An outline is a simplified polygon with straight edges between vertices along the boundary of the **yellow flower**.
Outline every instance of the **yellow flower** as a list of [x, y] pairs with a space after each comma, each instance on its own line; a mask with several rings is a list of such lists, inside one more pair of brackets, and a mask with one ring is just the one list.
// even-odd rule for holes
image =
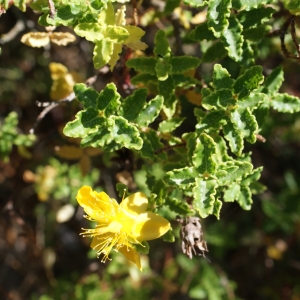
[[133, 244], [140, 244], [144, 241], [155, 239], [165, 234], [170, 228], [170, 223], [162, 217], [152, 212], [147, 211], [148, 201], [147, 196], [140, 192], [133, 194], [124, 199], [119, 206], [116, 200], [109, 197], [106, 193], [102, 192], [98, 193], [88, 186], [84, 186], [78, 191], [77, 200], [87, 214], [86, 218], [92, 221], [96, 221], [97, 225], [95, 229], [84, 229], [84, 236], [89, 236], [93, 237], [91, 247], [96, 250], [98, 255], [103, 254], [102, 262], [106, 261], [112, 249], [122, 253], [126, 258], [136, 264], [141, 271], [140, 256]]

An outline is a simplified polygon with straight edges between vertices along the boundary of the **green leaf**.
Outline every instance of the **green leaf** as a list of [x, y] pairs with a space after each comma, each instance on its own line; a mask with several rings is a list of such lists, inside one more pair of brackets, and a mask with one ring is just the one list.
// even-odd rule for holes
[[212, 41], [216, 39], [216, 38], [211, 30], [208, 29], [208, 25], [207, 22], [205, 22], [197, 26], [196, 27], [196, 28], [191, 31], [189, 35], [189, 38], [194, 41], [204, 41], [202, 40]]
[[252, 9], [249, 11], [241, 11], [237, 16], [244, 29], [244, 30], [264, 23], [269, 21], [272, 15], [275, 11], [275, 9], [271, 7], [260, 7], [256, 9]]
[[101, 91], [97, 100], [97, 106], [98, 110], [105, 110], [105, 116], [108, 117], [112, 114], [114, 114], [118, 109], [121, 103], [120, 100], [120, 95], [117, 91], [117, 89], [114, 83], [108, 83], [105, 88]]
[[242, 49], [244, 39], [242, 34], [243, 28], [235, 16], [233, 16], [228, 19], [229, 23], [229, 26], [223, 30], [223, 32], [221, 36], [221, 41], [225, 44], [225, 48], [228, 52], [228, 56], [234, 60], [236, 61], [240, 61], [242, 54], [243, 50]]
[[156, 64], [155, 69], [156, 74], [159, 81], [163, 81], [167, 79], [172, 70], [172, 67], [170, 63], [169, 64], [169, 59], [168, 57], [164, 58], [158, 57]]
[[171, 74], [179, 74], [187, 71], [192, 69], [196, 69], [199, 65], [201, 61], [201, 60], [195, 57], [189, 56], [180, 56], [176, 57], [171, 57], [170, 59], [170, 63], [172, 67], [171, 72]]
[[259, 25], [257, 26], [243, 31], [243, 35], [245, 39], [246, 40], [259, 42], [262, 39], [272, 30], [272, 26], [263, 24], [264, 25]]
[[97, 41], [101, 41], [104, 37], [104, 31], [100, 24], [94, 23], [81, 23], [74, 27], [74, 29], [75, 33], [81, 37], [83, 37], [87, 39], [89, 41], [95, 42]]
[[156, 57], [169, 57], [171, 53], [171, 51], [168, 40], [166, 36], [166, 33], [162, 30], [160, 30], [156, 33], [154, 43], [155, 41], [155, 46], [154, 51], [153, 51]]
[[240, 131], [236, 130], [232, 122], [228, 120], [227, 124], [223, 125], [223, 130], [225, 139], [229, 142], [229, 145], [232, 152], [238, 156], [240, 156], [244, 147], [243, 135], [242, 134]]
[[136, 119], [139, 115], [146, 101], [147, 91], [147, 89], [139, 89], [135, 91], [134, 92], [134, 93], [124, 99], [123, 103], [122, 103], [119, 111], [119, 115], [123, 117], [129, 121], [132, 121]]
[[233, 123], [235, 128], [242, 133], [245, 138], [251, 143], [255, 143], [256, 139], [256, 137], [255, 133], [256, 133], [258, 129], [258, 125], [255, 118], [253, 114], [251, 113], [249, 108], [244, 109], [246, 110], [239, 110], [239, 109], [232, 112], [230, 117], [232, 122]]
[[200, 134], [200, 139], [196, 139], [196, 146], [192, 159], [193, 159], [193, 163], [197, 172], [203, 176], [204, 178], [209, 177], [213, 174], [214, 174], [216, 167], [216, 163], [214, 158], [216, 151], [216, 145], [213, 139], [208, 135], [204, 133]]
[[130, 149], [140, 150], [141, 149], [143, 145], [143, 141], [140, 136], [139, 131], [134, 125], [130, 124], [127, 120], [120, 116], [113, 116], [110, 118], [114, 120], [114, 126], [109, 128], [111, 135], [112, 140], [123, 147]]
[[276, 110], [280, 112], [292, 113], [300, 111], [300, 100], [298, 97], [292, 96], [288, 94], [285, 93], [281, 94], [277, 93], [271, 98], [270, 105], [271, 107]]
[[231, 182], [233, 183], [230, 183], [229, 187], [225, 190], [224, 195], [224, 201], [227, 202], [233, 202], [239, 198], [240, 193], [241, 189], [241, 185], [235, 182]]
[[97, 131], [97, 126], [104, 126], [105, 123], [106, 125], [106, 119], [103, 117], [99, 116], [98, 110], [96, 110], [91, 107], [83, 111], [79, 111], [76, 115], [75, 120], [68, 123], [66, 125], [64, 128], [63, 132], [66, 136], [75, 138], [84, 137], [89, 134]]
[[195, 179], [198, 175], [198, 174], [194, 168], [195, 167], [184, 167], [186, 168], [177, 169], [167, 172], [165, 177], [164, 179], [165, 183], [174, 186], [178, 186], [183, 189], [187, 188], [195, 183]]
[[201, 122], [196, 125], [196, 132], [199, 133], [204, 132], [202, 131], [218, 130], [222, 126], [220, 125], [226, 124], [227, 116], [226, 117], [226, 112], [225, 110], [223, 111], [212, 111], [207, 114], [201, 121]]
[[221, 200], [217, 199], [216, 199], [214, 203], [214, 205], [212, 214], [214, 214], [217, 218], [219, 221], [220, 217], [220, 212], [223, 204]]
[[284, 80], [284, 74], [282, 68], [282, 66], [280, 66], [276, 68], [266, 77], [264, 84], [264, 88], [263, 86], [262, 92], [266, 94], [272, 95], [277, 92], [278, 92]]
[[134, 122], [140, 126], [147, 126], [155, 120], [158, 116], [162, 108], [164, 100], [163, 101], [163, 97], [158, 95], [159, 96], [157, 96], [146, 104], [143, 108]]
[[254, 8], [256, 8], [266, 4], [274, 2], [271, 0], [233, 0], [232, 3], [232, 7], [237, 10], [241, 10], [243, 9], [247, 11], [251, 10]]
[[96, 109], [97, 109], [97, 99], [99, 95], [97, 91], [91, 88], [86, 87], [86, 85], [82, 83], [78, 84], [75, 84], [74, 88], [74, 92], [78, 100], [78, 101], [82, 103], [84, 108], [88, 108], [90, 107]]
[[260, 168], [253, 169], [251, 173], [247, 174], [243, 180], [242, 181], [242, 185], [247, 186], [248, 186], [252, 183], [258, 180], [259, 180], [259, 179], [261, 175], [261, 173], [263, 169], [263, 167], [258, 167]]
[[158, 131], [162, 132], [166, 132], [166, 133], [174, 131], [175, 129], [181, 125], [185, 118], [180, 118], [176, 117], [169, 120], [162, 121], [159, 125]]
[[213, 0], [215, 1], [210, 1], [208, 5], [208, 9], [207, 18], [208, 28], [213, 31], [214, 35], [218, 38], [221, 37], [223, 31], [228, 27], [229, 23], [227, 19], [230, 15], [231, 1], [229, 0]]
[[205, 109], [209, 110], [214, 109], [222, 109], [226, 110], [228, 106], [229, 107], [234, 106], [236, 105], [236, 101], [233, 97], [232, 93], [230, 89], [221, 89], [217, 91], [212, 93], [206, 97], [205, 96], [202, 100], [202, 105]]
[[[152, 75], [144, 73], [141, 73], [131, 78], [131, 83], [134, 85], [138, 85], [142, 83], [143, 85], [148, 86], [149, 84], [153, 84], [158, 81], [156, 75]], [[155, 68], [154, 71], [155, 73]]]
[[[251, 172], [253, 168], [252, 164], [248, 162], [236, 161], [230, 161], [223, 164], [218, 165], [218, 170], [220, 173], [220, 175], [215, 175], [218, 177], [218, 181], [219, 185], [228, 185], [228, 183], [231, 183], [240, 180]], [[224, 174], [220, 171], [226, 171], [226, 174]]]
[[165, 233], [162, 237], [163, 241], [172, 243], [175, 242], [175, 236], [171, 228], [169, 231]]
[[134, 68], [134, 70], [138, 72], [142, 72], [147, 73], [152, 75], [156, 75], [155, 67], [156, 65], [156, 59], [151, 57], [139, 57], [137, 58], [133, 58], [127, 61], [126, 64], [128, 67], [133, 68]]
[[194, 7], [202, 7], [207, 4], [207, 1], [205, 0], [184, 0], [184, 2], [183, 0], [184, 4]]
[[235, 81], [231, 78], [230, 78], [231, 76], [228, 71], [219, 64], [215, 64], [214, 66], [213, 77], [213, 85], [216, 90], [225, 89], [230, 89], [232, 86], [234, 82]]
[[289, 0], [291, 1], [287, 1], [287, 6], [286, 6], [288, 10], [290, 10], [291, 13], [297, 15], [299, 15], [300, 11], [300, 1], [298, 0]]
[[170, 107], [170, 102], [169, 102], [173, 97], [175, 93], [175, 86], [173, 78], [170, 75], [166, 80], [158, 82], [158, 90], [160, 95], [164, 97], [164, 104], [168, 107]]
[[105, 35], [106, 38], [115, 43], [121, 43], [125, 42], [129, 35], [128, 31], [124, 28], [120, 26], [115, 26], [109, 25], [106, 30]]
[[205, 180], [201, 178], [196, 178], [196, 184], [193, 190], [194, 199], [193, 204], [193, 208], [199, 213], [201, 218], [205, 218], [209, 215], [213, 213], [214, 207], [215, 198], [217, 185], [217, 181], [215, 179]]
[[164, 147], [164, 144], [160, 142], [157, 131], [156, 131], [152, 129], [149, 129], [145, 132], [141, 132], [140, 135], [143, 140], [143, 146], [140, 150], [140, 154], [145, 158], [151, 159], [153, 161], [157, 158], [158, 158], [165, 161], [167, 158], [167, 154], [163, 152], [156, 154], [155, 155], [155, 151], [160, 149]]
[[225, 48], [223, 43], [219, 41], [216, 41], [212, 46], [208, 48], [204, 54], [203, 53], [202, 61], [207, 63], [212, 62], [216, 62], [214, 61], [220, 60], [227, 56], [228, 53], [226, 49]]
[[109, 62], [113, 53], [114, 46], [113, 42], [109, 41], [105, 39], [100, 40], [102, 41], [96, 41], [93, 53], [93, 59], [94, 67], [96, 68], [100, 68], [102, 67]]
[[238, 94], [240, 100], [241, 99], [247, 97], [250, 93], [250, 92], [258, 88], [261, 83], [263, 82], [264, 78], [262, 74], [262, 67], [260, 66], [254, 66], [250, 68], [249, 68], [244, 74], [237, 78], [236, 82], [235, 82], [233, 87], [236, 94]]
[[180, 199], [173, 197], [167, 197], [166, 199], [166, 203], [165, 203], [170, 209], [173, 212], [180, 215], [185, 215], [183, 216], [190, 214], [192, 211], [188, 203]]
[[252, 195], [249, 187], [245, 186], [241, 186], [241, 190], [238, 198], [237, 201], [241, 207], [245, 210], [250, 210], [251, 208], [252, 203], [253, 203], [252, 199]]

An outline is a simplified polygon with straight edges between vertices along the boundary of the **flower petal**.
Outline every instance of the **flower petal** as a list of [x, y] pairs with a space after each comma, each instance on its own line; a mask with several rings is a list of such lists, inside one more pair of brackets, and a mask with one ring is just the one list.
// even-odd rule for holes
[[120, 207], [130, 214], [135, 214], [133, 215], [140, 214], [146, 212], [148, 205], [148, 199], [146, 195], [140, 192], [132, 194], [131, 195], [124, 199], [120, 205]]
[[83, 207], [85, 212], [93, 219], [99, 221], [99, 223], [107, 223], [111, 221], [111, 218], [115, 216], [118, 208], [118, 204], [115, 200], [110, 198], [106, 193], [102, 192], [98, 193], [92, 190], [92, 188], [88, 186], [83, 186], [78, 192], [77, 197], [76, 197], [79, 204]]
[[125, 245], [121, 247], [117, 250], [120, 252], [129, 260], [133, 262], [140, 270], [142, 270], [140, 256], [138, 252], [137, 252], [135, 248], [128, 246]]
[[147, 212], [139, 215], [132, 229], [132, 234], [140, 241], [145, 241], [154, 239], [158, 238], [163, 235], [170, 229], [170, 225], [169, 221], [162, 217], [158, 215], [151, 212]]

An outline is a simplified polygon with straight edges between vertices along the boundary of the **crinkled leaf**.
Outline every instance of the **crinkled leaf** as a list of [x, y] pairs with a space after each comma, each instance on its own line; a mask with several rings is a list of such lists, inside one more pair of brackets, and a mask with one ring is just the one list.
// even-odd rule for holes
[[166, 200], [165, 204], [169, 207], [171, 211], [177, 213], [175, 214], [184, 215], [184, 216], [190, 214], [192, 211], [190, 207], [187, 202], [185, 202], [177, 198], [173, 197], [167, 197]]
[[211, 41], [216, 39], [216, 38], [211, 30], [208, 29], [208, 27], [207, 22], [205, 22], [197, 26], [196, 27], [196, 28], [191, 31], [189, 35], [189, 38], [194, 41], [200, 41], [204, 40]]
[[[218, 177], [218, 181], [219, 185], [227, 185], [227, 184], [235, 181], [240, 180], [252, 171], [253, 166], [252, 164], [248, 162], [236, 161], [229, 161], [229, 162], [222, 164], [218, 166], [218, 170], [220, 173], [220, 175], [215, 175]], [[226, 174], [222, 174], [221, 170], [225, 170], [227, 172]]]
[[227, 28], [229, 23], [227, 19], [230, 15], [231, 1], [229, 0], [216, 0], [212, 1], [209, 1], [208, 6], [207, 20], [208, 24], [208, 28], [213, 31], [215, 37], [219, 38], [224, 30]]
[[198, 175], [198, 174], [194, 168], [195, 167], [184, 167], [186, 168], [177, 169], [167, 172], [165, 177], [164, 180], [167, 184], [174, 186], [179, 186], [183, 189], [187, 188], [195, 183], [195, 179]]
[[163, 97], [158, 95], [159, 96], [157, 96], [146, 104], [142, 109], [138, 116], [135, 120], [134, 122], [140, 126], [147, 126], [155, 120], [158, 116], [162, 108], [164, 100], [163, 101]]
[[233, 16], [229, 18], [229, 24], [227, 28], [225, 28], [221, 36], [221, 41], [225, 44], [225, 48], [228, 52], [228, 56], [233, 59], [233, 60], [238, 61], [240, 60], [242, 55], [243, 37], [242, 33], [243, 29], [242, 25], [239, 22], [235, 16]]
[[155, 68], [155, 70], [158, 80], [163, 81], [167, 79], [169, 74], [170, 72], [171, 74], [172, 66], [169, 62], [169, 58], [164, 58], [158, 57]]
[[242, 100], [238, 101], [238, 105], [239, 109], [243, 110], [249, 108], [250, 112], [251, 111], [256, 108], [262, 103], [263, 103], [267, 101], [267, 95], [266, 95], [262, 93], [254, 92], [252, 92], [248, 97]]
[[291, 1], [286, 1], [287, 3], [286, 7], [292, 14], [299, 15], [300, 13], [300, 1], [298, 0], [289, 0]]
[[240, 100], [241, 99], [247, 97], [250, 93], [253, 90], [258, 88], [261, 83], [263, 82], [264, 78], [262, 74], [262, 67], [260, 66], [254, 66], [248, 69], [247, 69], [245, 73], [239, 77], [237, 79], [234, 84], [233, 88], [235, 93], [238, 94]]
[[237, 14], [237, 18], [238, 18], [244, 29], [248, 29], [252, 27], [256, 26], [269, 21], [272, 15], [275, 11], [275, 9], [271, 7], [258, 7], [260, 8], [253, 9], [249, 11], [244, 10]]
[[160, 30], [156, 33], [155, 38], [155, 43], [154, 54], [158, 57], [169, 57], [171, 53], [171, 51], [168, 40], [166, 36], [166, 34], [163, 30]]
[[136, 119], [139, 115], [146, 101], [147, 91], [147, 89], [139, 89], [135, 91], [134, 92], [134, 93], [124, 99], [123, 103], [122, 103], [119, 111], [119, 115], [122, 116], [129, 121], [132, 121]]
[[252, 202], [253, 204], [252, 198], [252, 194], [249, 187], [247, 186], [241, 186], [241, 188], [239, 196], [237, 200], [237, 201], [241, 207], [245, 210], [250, 210], [251, 208]]
[[276, 110], [282, 112], [292, 113], [300, 111], [300, 100], [298, 97], [292, 96], [288, 94], [285, 93], [281, 94], [277, 93], [271, 98], [270, 105], [271, 107]]
[[236, 130], [232, 122], [228, 120], [227, 124], [223, 125], [223, 130], [225, 139], [229, 142], [229, 145], [232, 152], [238, 156], [240, 156], [244, 147], [244, 142], [242, 134], [240, 131]]
[[196, 69], [199, 65], [201, 61], [201, 60], [196, 57], [188, 56], [179, 56], [175, 57], [171, 57], [170, 59], [170, 63], [172, 67], [171, 72], [171, 74], [179, 74], [187, 71], [192, 69]]
[[130, 124], [127, 120], [120, 116], [113, 116], [110, 118], [114, 120], [114, 126], [109, 128], [111, 135], [113, 141], [118, 144], [129, 149], [134, 149], [138, 150], [142, 148], [143, 142], [143, 141], [140, 136], [139, 131], [134, 125]]
[[34, 47], [39, 47], [37, 48], [43, 47], [49, 44], [50, 42], [50, 38], [48, 33], [44, 32], [30, 32], [28, 33], [23, 35], [21, 39], [21, 42], [29, 46]]
[[264, 84], [264, 88], [263, 86], [262, 92], [266, 94], [272, 95], [278, 91], [282, 84], [284, 80], [284, 74], [282, 68], [282, 66], [280, 66], [276, 68], [266, 77]]
[[225, 48], [223, 43], [219, 41], [217, 41], [217, 42], [207, 49], [205, 53], [203, 54], [202, 61], [207, 63], [211, 62], [215, 62], [216, 60], [220, 60], [225, 57], [226, 57], [228, 53], [226, 49]]
[[100, 68], [110, 61], [111, 56], [113, 52], [114, 47], [113, 42], [102, 39], [104, 40], [98, 41], [96, 42], [93, 53], [93, 61], [95, 68]]
[[225, 190], [224, 195], [224, 201], [227, 202], [233, 202], [238, 199], [239, 195], [240, 195], [241, 185], [235, 182], [231, 182], [233, 183], [230, 183], [229, 187]]
[[205, 109], [209, 110], [214, 109], [214, 110], [219, 109], [227, 109], [227, 107], [234, 106], [236, 105], [236, 101], [233, 97], [232, 93], [230, 89], [221, 89], [219, 90], [214, 92], [210, 94], [202, 99], [202, 105]]
[[105, 114], [106, 117], [110, 117], [109, 116], [117, 111], [121, 103], [120, 100], [120, 95], [117, 91], [116, 87], [114, 83], [110, 83], [106, 85], [106, 86], [99, 94], [97, 101], [97, 106], [98, 110], [105, 110], [104, 114]]
[[82, 84], [76, 84], [74, 87], [74, 92], [76, 96], [78, 101], [82, 103], [84, 108], [86, 109], [90, 107], [96, 109], [97, 109], [97, 99], [99, 95], [99, 93], [95, 90], [91, 88], [88, 88], [85, 84], [81, 83]]
[[261, 173], [263, 169], [263, 167], [260, 167], [255, 169], [253, 171], [246, 176], [245, 177], [242, 181], [242, 185], [247, 186], [249, 186], [251, 183], [256, 181], [260, 179]]
[[212, 214], [214, 214], [219, 221], [220, 218], [220, 210], [221, 212], [222, 204], [223, 204], [221, 200], [217, 199], [216, 199], [214, 203], [213, 211]]
[[244, 9], [244, 10], [248, 11], [266, 4], [274, 2], [271, 0], [232, 0], [232, 7], [235, 9], [240, 10]]
[[142, 72], [153, 75], [156, 75], [155, 67], [156, 63], [156, 59], [151, 57], [137, 57], [139, 58], [134, 58], [127, 61], [126, 65], [131, 68], [135, 68], [133, 69], [138, 72]]
[[219, 64], [215, 64], [214, 66], [213, 77], [213, 85], [216, 90], [225, 89], [230, 89], [232, 86], [234, 82], [234, 81], [228, 71]]
[[255, 133], [256, 133], [258, 129], [258, 125], [255, 118], [253, 114], [251, 113], [249, 108], [247, 108], [243, 110], [236, 110], [231, 113], [231, 120], [234, 125], [235, 128], [242, 133], [245, 138], [251, 143], [253, 143], [256, 141], [256, 137]]
[[272, 26], [265, 24], [261, 25], [259, 25], [257, 26], [243, 31], [243, 35], [245, 39], [245, 40], [254, 41], [258, 42], [263, 38], [272, 30]]
[[124, 43], [129, 36], [129, 35], [128, 31], [124, 28], [120, 26], [115, 26], [109, 25], [106, 30], [105, 35], [106, 38], [115, 43]]
[[124, 44], [128, 47], [134, 50], [144, 50], [148, 47], [145, 43], [140, 41], [141, 38], [145, 33], [141, 28], [134, 26], [127, 25], [123, 27], [127, 30], [127, 31], [129, 35], [127, 39], [125, 40]]
[[164, 104], [168, 107], [170, 106], [168, 101], [171, 100], [175, 92], [175, 85], [172, 77], [170, 75], [166, 80], [158, 82], [158, 90], [160, 95], [164, 97]]
[[204, 131], [217, 130], [221, 127], [220, 126], [226, 123], [227, 116], [225, 111], [210, 111], [201, 121], [201, 122], [196, 125], [196, 132], [199, 133], [203, 132]]
[[104, 126], [106, 123], [106, 119], [103, 117], [99, 116], [98, 110], [96, 110], [91, 107], [90, 106], [87, 110], [81, 111], [78, 112], [75, 117], [75, 120], [68, 123], [66, 125], [64, 128], [63, 132], [66, 136], [76, 138], [80, 137], [82, 138], [93, 132], [97, 131], [97, 126]]
[[205, 218], [209, 215], [213, 213], [214, 207], [215, 198], [217, 185], [217, 181], [215, 179], [205, 180], [201, 178], [196, 178], [196, 184], [194, 188], [193, 189], [194, 200], [193, 201], [193, 208], [199, 213], [201, 218]]
[[175, 130], [175, 129], [181, 125], [185, 118], [173, 117], [175, 118], [171, 118], [173, 119], [163, 121], [159, 124], [158, 131], [163, 132], [171, 132]]
[[141, 137], [143, 140], [143, 146], [140, 150], [140, 152], [143, 157], [151, 159], [153, 161], [157, 158], [158, 158], [164, 161], [167, 159], [167, 154], [164, 152], [162, 152], [155, 154], [155, 150], [156, 151], [164, 147], [164, 144], [160, 142], [160, 140], [157, 131], [153, 130], [154, 129], [149, 129], [148, 131], [140, 133]]
[[104, 30], [101, 25], [100, 25], [96, 23], [79, 23], [78, 25], [74, 27], [74, 30], [76, 34], [87, 39], [89, 41], [95, 42], [97, 41], [101, 41], [104, 37]]
[[194, 166], [198, 173], [203, 175], [205, 178], [210, 176], [210, 175], [214, 174], [216, 167], [215, 156], [214, 158], [216, 151], [216, 145], [213, 139], [208, 135], [204, 133], [200, 134], [200, 138], [196, 140], [196, 147], [192, 158]]
[[174, 9], [178, 7], [180, 4], [181, 0], [166, 0], [166, 4], [164, 9], [164, 13], [167, 14], [173, 13]]

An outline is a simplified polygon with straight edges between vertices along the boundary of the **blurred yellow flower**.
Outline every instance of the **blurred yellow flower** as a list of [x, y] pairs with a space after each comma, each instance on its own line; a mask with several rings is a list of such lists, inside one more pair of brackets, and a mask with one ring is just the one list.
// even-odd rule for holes
[[103, 254], [102, 262], [106, 261], [112, 249], [122, 253], [126, 258], [134, 263], [141, 271], [141, 265], [140, 256], [134, 245], [150, 240], [158, 238], [166, 233], [170, 228], [170, 223], [164, 218], [152, 212], [147, 211], [148, 201], [147, 196], [140, 192], [132, 194], [126, 198], [119, 205], [116, 200], [109, 197], [105, 192], [94, 192], [90, 186], [84, 186], [78, 191], [77, 200], [87, 214], [86, 218], [91, 221], [96, 221], [97, 225], [95, 229], [84, 229], [83, 235], [93, 237], [91, 247], [96, 250], [98, 255]]

